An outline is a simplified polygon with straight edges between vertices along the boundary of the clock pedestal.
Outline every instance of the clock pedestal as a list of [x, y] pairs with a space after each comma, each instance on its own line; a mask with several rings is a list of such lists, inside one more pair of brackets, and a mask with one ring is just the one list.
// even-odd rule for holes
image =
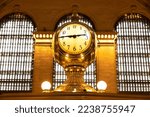
[[57, 87], [54, 91], [67, 92], [95, 92], [95, 89], [90, 86], [84, 82], [84, 74], [85, 68], [81, 66], [68, 66], [70, 67], [66, 67], [65, 70], [67, 78], [65, 82], [61, 85]]

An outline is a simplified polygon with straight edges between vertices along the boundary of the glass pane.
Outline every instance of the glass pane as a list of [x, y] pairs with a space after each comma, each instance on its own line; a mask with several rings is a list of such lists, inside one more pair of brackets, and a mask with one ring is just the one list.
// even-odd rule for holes
[[32, 33], [34, 29], [34, 25], [30, 18], [27, 16], [23, 14], [19, 13], [14, 13], [3, 17], [0, 21], [0, 85], [0, 90], [3, 91], [31, 91], [32, 89], [32, 75], [33, 63], [34, 41], [32, 37]]
[[125, 14], [118, 22], [116, 26], [116, 31], [118, 32], [117, 47], [117, 52], [118, 60], [117, 58], [118, 72], [118, 90], [121, 92], [150, 92], [150, 21], [145, 17], [139, 14], [133, 13], [135, 14]]

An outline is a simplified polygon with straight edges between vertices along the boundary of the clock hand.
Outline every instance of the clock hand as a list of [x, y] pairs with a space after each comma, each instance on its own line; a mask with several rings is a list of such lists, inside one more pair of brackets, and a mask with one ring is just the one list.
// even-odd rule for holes
[[89, 37], [85, 34], [78, 34], [80, 35], [75, 35], [79, 37], [80, 36], [85, 36], [87, 40], [88, 38]]
[[61, 36], [58, 38], [62, 38], [69, 37], [70, 38], [75, 37], [76, 39], [76, 35], [67, 35], [65, 36]]
[[58, 38], [64, 38], [66, 37], [73, 38], [71, 37], [75, 38], [81, 36], [86, 36], [86, 34], [80, 34], [76, 35], [71, 35], [61, 36]]
[[78, 36], [86, 36], [86, 34], [77, 34], [79, 35], [75, 35]]

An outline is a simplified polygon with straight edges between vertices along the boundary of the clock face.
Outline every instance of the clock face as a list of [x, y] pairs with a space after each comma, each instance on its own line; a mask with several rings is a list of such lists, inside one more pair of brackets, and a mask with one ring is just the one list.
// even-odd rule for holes
[[90, 46], [91, 42], [91, 34], [89, 30], [84, 26], [80, 24], [76, 23], [72, 24], [67, 25], [61, 29], [58, 35], [58, 42], [61, 48], [61, 49], [70, 54], [79, 54], [83, 52]]

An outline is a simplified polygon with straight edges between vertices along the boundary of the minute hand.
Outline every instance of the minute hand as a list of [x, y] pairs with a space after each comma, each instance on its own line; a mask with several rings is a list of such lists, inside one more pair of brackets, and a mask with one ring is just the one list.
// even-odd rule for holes
[[71, 35], [61, 36], [58, 38], [64, 38], [66, 37], [73, 38], [71, 37], [75, 38], [81, 36], [86, 36], [86, 34], [80, 34], [76, 35]]
[[76, 35], [76, 37], [81, 36], [86, 36], [86, 34], [80, 34]]

